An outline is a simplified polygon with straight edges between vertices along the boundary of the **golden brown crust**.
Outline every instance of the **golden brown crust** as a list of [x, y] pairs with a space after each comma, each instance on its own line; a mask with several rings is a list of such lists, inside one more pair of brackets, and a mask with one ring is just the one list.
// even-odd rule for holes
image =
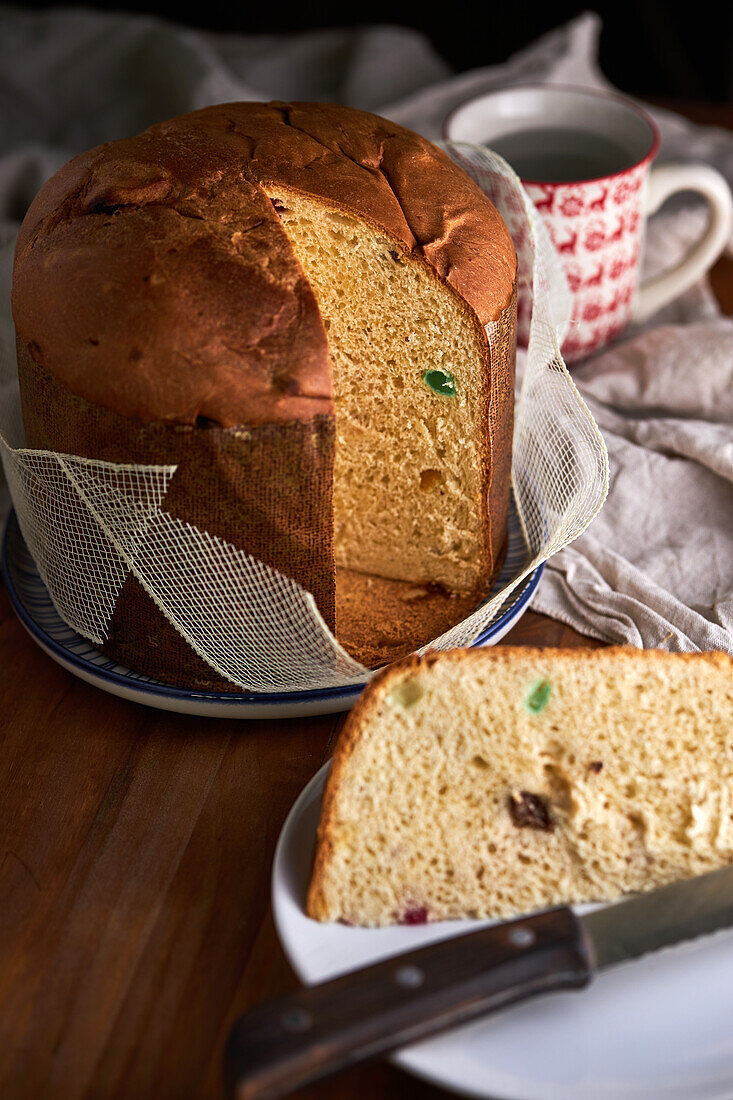
[[[294, 189], [371, 222], [425, 262], [468, 303], [482, 325], [496, 319], [512, 299], [517, 261], [504, 223], [486, 196], [445, 154], [421, 137], [376, 116], [335, 105], [242, 103], [215, 106], [154, 126], [137, 137], [98, 147], [74, 159], [46, 184], [26, 215], [16, 248], [13, 306], [17, 332], [34, 359], [74, 393], [128, 416], [188, 424], [203, 416], [224, 426], [302, 419], [332, 411], [331, 381], [326, 337], [316, 303], [264, 187], [270, 182]], [[248, 302], [245, 310], [231, 308], [236, 299]]]
[[621, 661], [643, 659], [650, 662], [664, 661], [693, 662], [705, 661], [722, 669], [727, 668], [733, 677], [733, 657], [720, 651], [674, 654], [659, 650], [639, 650], [631, 646], [605, 647], [593, 649], [577, 648], [571, 649], [505, 646], [488, 648], [459, 649], [442, 652], [431, 651], [421, 656], [414, 654], [382, 670], [372, 678], [348, 716], [337, 741], [324, 791], [313, 868], [306, 901], [307, 915], [318, 920], [331, 920], [323, 895], [323, 887], [333, 848], [332, 836], [336, 822], [336, 801], [355, 749], [361, 738], [371, 733], [370, 716], [373, 707], [391, 688], [409, 676], [436, 664], [449, 665], [470, 663], [481, 664], [510, 664], [518, 654], [525, 660], [566, 660], [575, 664], [607, 661], [610, 656]]
[[97, 156], [90, 178], [63, 219], [56, 210], [46, 214], [33, 235], [19, 238], [14, 269], [13, 308], [17, 333], [35, 360], [72, 392], [125, 416], [192, 425], [200, 416], [224, 426], [287, 421], [332, 413], [331, 379], [326, 334], [315, 300], [270, 202], [261, 190], [236, 177], [209, 181], [206, 197], [188, 193], [164, 205], [157, 188], [145, 197], [139, 188], [99, 181], [119, 155], [121, 179], [126, 175], [125, 151], [114, 144]]

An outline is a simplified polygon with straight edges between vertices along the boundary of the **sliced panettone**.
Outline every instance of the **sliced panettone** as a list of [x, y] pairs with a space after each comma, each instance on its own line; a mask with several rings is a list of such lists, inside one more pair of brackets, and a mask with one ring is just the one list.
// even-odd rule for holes
[[[163, 506], [176, 517], [253, 555], [312, 591], [323, 617], [339, 633], [335, 567], [481, 598], [497, 570], [506, 536], [513, 425], [516, 255], [507, 228], [489, 199], [447, 155], [420, 136], [375, 115], [331, 104], [235, 103], [218, 105], [153, 126], [142, 134], [98, 147], [72, 160], [43, 187], [23, 221], [15, 257], [13, 298], [24, 421], [29, 446], [115, 462], [177, 466]], [[104, 649], [140, 671], [189, 687], [229, 688], [182, 639], [147, 593], [129, 577], [117, 600]]]
[[501, 917], [555, 904], [610, 899], [711, 870], [733, 860], [733, 659], [721, 653], [685, 655], [627, 649], [548, 650], [503, 647], [409, 657], [374, 678], [348, 719], [337, 747], [325, 792], [308, 905], [311, 917], [360, 925], [412, 923], [462, 917]]

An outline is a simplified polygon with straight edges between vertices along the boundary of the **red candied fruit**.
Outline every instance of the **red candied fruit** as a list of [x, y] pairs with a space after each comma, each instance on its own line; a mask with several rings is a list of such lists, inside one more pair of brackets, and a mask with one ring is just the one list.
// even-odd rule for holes
[[402, 917], [401, 923], [405, 925], [418, 925], [427, 923], [428, 917], [428, 910], [424, 907], [418, 907], [406, 910]]

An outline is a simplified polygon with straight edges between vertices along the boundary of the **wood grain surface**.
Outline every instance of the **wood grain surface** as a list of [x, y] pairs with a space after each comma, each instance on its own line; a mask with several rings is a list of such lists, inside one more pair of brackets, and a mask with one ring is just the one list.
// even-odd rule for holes
[[[255, 722], [183, 717], [126, 702], [87, 685], [53, 663], [26, 634], [0, 588], [0, 792], [0, 1096], [5, 1100], [128, 1100], [171, 1100], [220, 1097], [222, 1045], [233, 1018], [251, 1005], [296, 986], [276, 937], [269, 902], [271, 859], [280, 828], [297, 794], [330, 754], [341, 716]], [[382, 1062], [297, 1093], [300, 1100], [427, 1100], [447, 1095]], [[529, 612], [506, 638], [507, 644], [596, 645], [560, 624]], [[733, 312], [733, 264], [726, 260], [717, 266], [712, 281], [720, 298]], [[714, 120], [733, 127], [733, 108]]]

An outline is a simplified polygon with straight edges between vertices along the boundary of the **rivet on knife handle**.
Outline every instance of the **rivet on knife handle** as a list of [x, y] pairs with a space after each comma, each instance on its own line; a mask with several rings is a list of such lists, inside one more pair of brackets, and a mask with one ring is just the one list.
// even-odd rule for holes
[[259, 1006], [237, 1020], [230, 1033], [224, 1057], [228, 1095], [236, 1100], [275, 1100], [296, 1088], [340, 1070], [543, 992], [587, 985], [593, 973], [592, 955], [581, 925], [569, 908], [560, 908], [519, 920], [495, 925], [473, 933], [445, 940]]

